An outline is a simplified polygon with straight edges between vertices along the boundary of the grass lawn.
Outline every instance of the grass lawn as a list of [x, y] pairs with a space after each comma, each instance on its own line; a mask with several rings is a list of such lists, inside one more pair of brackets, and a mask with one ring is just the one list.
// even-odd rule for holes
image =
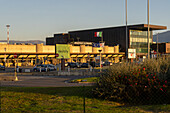
[[69, 112], [76, 113], [83, 113], [83, 97], [85, 93], [86, 107], [86, 113], [124, 113], [133, 112], [137, 113], [141, 112], [141, 113], [145, 112], [147, 113], [160, 112], [164, 113], [162, 112], [168, 113], [168, 110], [170, 113], [170, 105], [155, 105], [135, 106], [125, 106], [122, 104], [116, 102], [104, 100], [93, 98], [91, 93], [86, 93], [92, 89], [92, 87], [84, 87], [86, 88], [80, 87], [61, 87], [63, 88], [58, 87], [54, 88], [55, 87], [44, 88], [46, 87], [1, 87], [1, 112], [4, 113], [36, 113], [34, 112], [43, 113], [71, 113]]

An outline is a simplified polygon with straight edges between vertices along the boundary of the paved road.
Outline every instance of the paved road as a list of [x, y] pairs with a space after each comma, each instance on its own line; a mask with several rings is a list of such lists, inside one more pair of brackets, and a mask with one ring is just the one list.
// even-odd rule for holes
[[7, 86], [11, 87], [9, 86], [22, 87], [66, 87], [77, 86], [81, 86], [86, 85], [84, 86], [91, 85], [93, 84], [81, 83], [67, 83], [67, 81], [78, 78], [83, 78], [88, 76], [50, 76], [52, 77], [48, 76], [18, 76], [19, 81], [0, 81], [1, 82], [1, 86]]

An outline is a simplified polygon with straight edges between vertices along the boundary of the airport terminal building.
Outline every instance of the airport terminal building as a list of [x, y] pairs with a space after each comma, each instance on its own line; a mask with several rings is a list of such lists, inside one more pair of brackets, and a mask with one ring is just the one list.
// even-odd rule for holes
[[[46, 44], [48, 45], [52, 45], [58, 43], [69, 43], [73, 41], [81, 41], [92, 42], [96, 43], [101, 42], [101, 38], [97, 37], [94, 36], [95, 32], [102, 32], [103, 36], [103, 40], [105, 43], [105, 45], [112, 46], [120, 45], [119, 46], [120, 52], [125, 52], [126, 48], [126, 26], [120, 26], [118, 27], [110, 27], [104, 28], [90, 29], [74, 31], [69, 31], [68, 34], [55, 34], [54, 37], [50, 38], [46, 38]], [[137, 56], [138, 55], [147, 55], [147, 32], [148, 28], [147, 24], [139, 24], [137, 25], [131, 25], [127, 26], [128, 42], [128, 48], [131, 48], [136, 49]], [[150, 44], [154, 43], [153, 42], [153, 31], [156, 30], [164, 30], [168, 28], [165, 26], [154, 25], [150, 25]]]
[[[108, 61], [114, 63], [120, 62], [121, 60], [125, 58], [126, 36], [126, 26], [122, 26], [118, 27], [113, 27], [93, 29], [86, 30], [70, 31], [68, 33], [54, 34], [54, 37], [50, 37], [46, 38], [46, 45], [40, 44], [32, 45], [34, 44], [0, 44], [0, 64], [3, 65], [10, 66], [14, 66], [16, 58], [18, 66], [27, 65], [36, 65], [42, 63], [46, 64], [49, 63], [57, 64], [61, 62], [61, 58], [63, 58], [68, 62], [79, 62], [83, 63], [86, 62], [95, 61], [99, 60], [97, 59], [101, 54], [102, 60], [103, 61]], [[140, 24], [138, 25], [131, 25], [127, 27], [128, 29], [128, 48], [136, 49], [137, 56], [146, 56], [147, 54], [147, 25], [145, 24]], [[163, 30], [168, 28], [165, 26], [150, 25], [150, 42], [152, 45], [153, 32], [151, 31], [156, 30]], [[96, 32], [102, 32], [102, 37], [103, 41], [102, 42], [101, 37], [96, 37]], [[63, 53], [60, 52], [67, 52], [67, 53], [66, 57]], [[105, 44], [101, 46], [93, 46], [97, 44], [98, 45]], [[59, 54], [59, 57], [56, 57], [56, 54]], [[62, 47], [63, 44], [66, 47]], [[15, 58], [14, 59], [14, 55], [17, 57]], [[58, 52], [58, 49], [62, 49], [60, 50]], [[63, 49], [67, 48], [67, 50]], [[101, 50], [103, 51], [98, 51]]]

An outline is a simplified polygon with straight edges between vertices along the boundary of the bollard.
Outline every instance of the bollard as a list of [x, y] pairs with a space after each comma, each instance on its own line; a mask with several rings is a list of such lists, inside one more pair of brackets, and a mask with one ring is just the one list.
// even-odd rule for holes
[[92, 66], [90, 66], [90, 72], [92, 72]]
[[41, 73], [41, 69], [40, 67], [40, 71]]
[[68, 66], [68, 72], [70, 72], [70, 66]]

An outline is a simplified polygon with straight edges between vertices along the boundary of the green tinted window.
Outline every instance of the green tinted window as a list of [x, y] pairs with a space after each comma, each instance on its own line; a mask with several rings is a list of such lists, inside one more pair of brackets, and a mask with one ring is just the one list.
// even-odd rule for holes
[[[132, 30], [130, 30], [130, 48], [132, 48], [136, 49], [136, 53], [147, 53], [147, 46], [148, 48], [147, 39], [147, 31]], [[152, 41], [152, 31], [150, 31], [150, 39], [149, 40], [151, 45]]]

